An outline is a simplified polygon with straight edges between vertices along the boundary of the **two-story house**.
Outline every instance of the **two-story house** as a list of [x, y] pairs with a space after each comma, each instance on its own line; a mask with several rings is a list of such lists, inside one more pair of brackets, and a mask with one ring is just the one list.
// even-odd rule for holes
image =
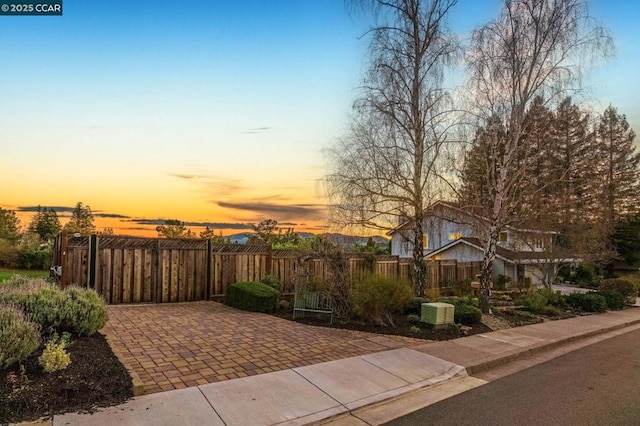
[[[488, 236], [489, 220], [445, 202], [436, 202], [425, 210], [423, 245], [425, 260], [456, 260], [460, 262], [481, 262], [484, 257], [484, 246]], [[580, 262], [580, 259], [565, 257], [559, 258], [554, 252], [553, 244], [555, 232], [506, 227], [499, 235], [493, 269], [494, 282], [501, 275], [509, 276], [514, 283], [528, 279], [535, 284], [548, 283], [556, 276], [558, 267], [563, 264]], [[387, 234], [391, 236], [391, 253], [400, 257], [412, 258], [413, 254], [413, 233], [402, 224]]]

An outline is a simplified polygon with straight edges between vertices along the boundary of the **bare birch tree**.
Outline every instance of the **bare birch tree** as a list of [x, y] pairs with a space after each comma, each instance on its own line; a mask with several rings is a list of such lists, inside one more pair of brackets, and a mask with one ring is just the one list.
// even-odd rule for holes
[[[474, 31], [466, 60], [469, 73], [474, 105], [480, 118], [499, 119], [507, 130], [488, 139], [493, 143], [505, 145], [503, 151], [496, 160], [498, 167], [491, 193], [491, 206], [487, 213], [490, 223], [481, 276], [481, 307], [484, 312], [489, 311], [489, 290], [498, 237], [517, 205], [511, 197], [512, 189], [522, 177], [523, 164], [518, 160], [523, 158], [521, 142], [525, 114], [533, 100], [538, 96], [551, 101], [565, 97], [568, 91], [579, 87], [582, 73], [588, 64], [584, 59], [592, 59], [612, 52], [612, 41], [603, 28], [594, 25], [585, 2], [580, 0], [505, 0], [501, 13], [496, 19]], [[536, 161], [524, 155], [526, 161]]]
[[413, 243], [413, 258], [412, 279], [415, 291], [420, 294], [424, 289], [426, 270], [423, 257], [424, 211], [430, 202], [440, 196], [443, 160], [441, 156], [449, 129], [450, 96], [443, 87], [443, 71], [454, 62], [458, 49], [457, 39], [447, 30], [446, 18], [458, 0], [356, 0], [353, 4], [373, 11], [378, 23], [370, 32], [372, 38], [369, 49], [370, 65], [359, 96], [354, 103], [354, 111], [348, 133], [329, 153], [332, 170], [326, 178], [335, 220], [341, 225], [356, 225], [379, 231], [393, 229], [402, 224], [398, 229], [406, 240]]

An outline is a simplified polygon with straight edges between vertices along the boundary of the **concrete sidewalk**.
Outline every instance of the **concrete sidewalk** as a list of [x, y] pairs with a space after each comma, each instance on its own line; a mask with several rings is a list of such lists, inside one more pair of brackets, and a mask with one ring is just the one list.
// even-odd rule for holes
[[383, 419], [390, 420], [389, 413], [376, 412], [375, 405], [401, 397], [412, 399], [421, 404], [437, 401], [485, 383], [468, 375], [520, 358], [560, 346], [564, 343], [619, 329], [640, 323], [640, 308], [631, 308], [626, 310], [543, 323], [462, 338], [451, 341], [429, 343], [417, 346], [392, 350], [260, 375], [137, 397], [122, 405], [108, 408], [92, 414], [67, 414], [54, 416], [53, 425], [152, 425], [273, 425], [286, 424], [297, 425], [322, 422], [366, 407], [370, 417], [365, 424], [381, 424]]

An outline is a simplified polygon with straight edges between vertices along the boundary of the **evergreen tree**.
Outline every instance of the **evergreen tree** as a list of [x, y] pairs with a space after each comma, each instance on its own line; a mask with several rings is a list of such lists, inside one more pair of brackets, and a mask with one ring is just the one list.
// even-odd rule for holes
[[30, 233], [36, 234], [44, 241], [48, 241], [56, 236], [61, 231], [62, 227], [56, 212], [53, 208], [42, 208], [38, 205], [38, 210], [29, 224], [28, 229]]
[[4, 239], [14, 243], [20, 239], [20, 222], [13, 210], [11, 210], [0, 208], [0, 239]]
[[164, 224], [156, 227], [156, 231], [158, 232], [158, 236], [161, 237], [173, 239], [188, 238], [193, 238], [196, 236], [185, 225], [182, 221], [175, 219], [167, 219], [169, 220], [164, 220]]
[[97, 230], [94, 224], [94, 217], [89, 205], [84, 206], [82, 202], [78, 202], [73, 210], [71, 218], [63, 228], [64, 231], [72, 234], [77, 233], [84, 235], [88, 235], [93, 233]]
[[221, 231], [217, 236], [214, 231], [214, 230], [206, 226], [204, 230], [200, 232], [200, 238], [205, 239], [211, 240], [213, 244], [227, 244], [228, 240], [223, 236], [222, 235]]
[[640, 192], [640, 153], [636, 152], [634, 144], [635, 132], [630, 128], [625, 115], [618, 113], [617, 108], [609, 106], [600, 117], [595, 130], [595, 135], [599, 161], [595, 164], [593, 171], [599, 178], [594, 189], [599, 198], [599, 205], [604, 224], [612, 231], [618, 220], [635, 211], [638, 205]]

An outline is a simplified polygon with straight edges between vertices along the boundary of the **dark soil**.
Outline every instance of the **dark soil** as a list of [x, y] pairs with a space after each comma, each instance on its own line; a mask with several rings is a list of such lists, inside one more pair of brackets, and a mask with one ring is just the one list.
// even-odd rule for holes
[[[353, 318], [348, 322], [343, 324], [337, 323], [330, 324], [330, 316], [327, 314], [321, 314], [306, 312], [302, 316], [300, 312], [297, 313], [294, 321], [292, 310], [277, 310], [274, 315], [286, 319], [309, 325], [361, 331], [382, 334], [402, 336], [433, 340], [449, 340], [492, 331], [490, 328], [483, 324], [476, 324], [462, 327], [452, 326], [445, 329], [435, 329], [431, 326], [427, 324], [418, 322], [410, 322], [406, 315], [397, 314], [394, 318], [394, 326], [387, 326], [387, 327]], [[418, 327], [419, 331], [410, 329], [413, 327]]]
[[96, 333], [92, 336], [72, 339], [72, 345], [68, 348], [71, 358], [71, 363], [66, 369], [51, 373], [45, 373], [37, 360], [41, 354], [42, 348], [30, 356], [23, 364], [23, 372], [17, 364], [7, 370], [0, 372], [0, 424], [32, 420], [56, 414], [71, 412], [92, 412], [98, 407], [102, 407], [120, 404], [133, 396], [131, 377], [114, 354], [103, 335]]

